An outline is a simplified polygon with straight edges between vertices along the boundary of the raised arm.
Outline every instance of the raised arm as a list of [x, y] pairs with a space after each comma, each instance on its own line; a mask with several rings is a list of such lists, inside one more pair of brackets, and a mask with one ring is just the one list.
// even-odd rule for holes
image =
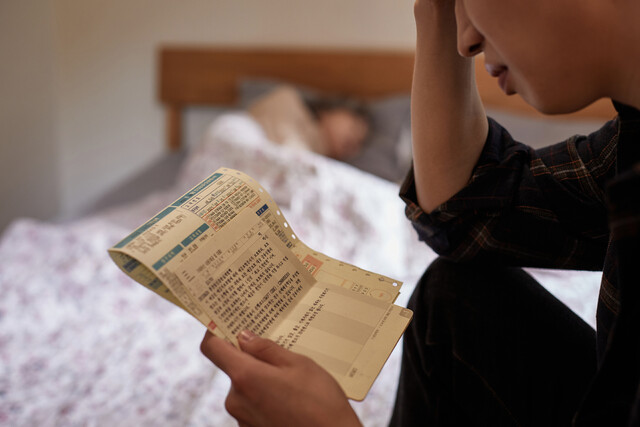
[[[416, 0], [414, 8], [417, 31], [417, 39], [412, 94], [412, 123], [414, 172], [418, 202], [423, 210], [430, 212], [463, 188], [469, 179], [484, 144], [488, 130], [486, 115], [475, 84], [473, 56], [482, 49], [480, 38], [474, 43], [475, 34], [465, 33], [465, 26], [460, 24], [457, 31], [454, 0]], [[466, 17], [460, 13], [457, 20], [463, 24]]]

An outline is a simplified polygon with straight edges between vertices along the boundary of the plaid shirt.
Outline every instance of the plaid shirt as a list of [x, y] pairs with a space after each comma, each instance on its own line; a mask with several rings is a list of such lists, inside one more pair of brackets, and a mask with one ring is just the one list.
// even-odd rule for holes
[[[588, 136], [575, 136], [561, 143], [537, 150], [515, 141], [500, 125], [489, 118], [489, 135], [478, 162], [466, 187], [428, 215], [418, 206], [412, 171], [402, 186], [400, 195], [407, 204], [406, 213], [421, 238], [442, 256], [459, 261], [471, 260], [499, 262], [506, 265], [603, 271], [597, 314], [597, 341], [599, 360], [599, 373], [576, 420], [576, 424], [607, 425], [626, 424], [637, 393], [640, 401], [640, 307], [639, 268], [631, 263], [623, 276], [620, 262], [628, 255], [638, 263], [640, 256], [638, 248], [640, 215], [640, 164], [635, 169], [632, 165], [640, 160], [640, 111], [615, 103], [619, 116]], [[636, 243], [636, 250], [624, 247], [619, 242], [627, 238]], [[626, 309], [622, 307], [621, 289], [634, 290], [625, 293]]]

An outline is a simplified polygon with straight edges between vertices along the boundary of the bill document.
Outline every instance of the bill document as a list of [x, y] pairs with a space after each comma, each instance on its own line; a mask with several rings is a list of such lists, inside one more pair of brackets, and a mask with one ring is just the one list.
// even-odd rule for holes
[[310, 357], [332, 375], [350, 399], [363, 400], [411, 319], [412, 311], [394, 304], [401, 287], [400, 282], [329, 257], [306, 246], [297, 236], [274, 201], [260, 184], [240, 171], [221, 168], [109, 249], [111, 258], [125, 273], [154, 292], [190, 313], [213, 333], [237, 346], [236, 334], [245, 329], [272, 340], [287, 349]]

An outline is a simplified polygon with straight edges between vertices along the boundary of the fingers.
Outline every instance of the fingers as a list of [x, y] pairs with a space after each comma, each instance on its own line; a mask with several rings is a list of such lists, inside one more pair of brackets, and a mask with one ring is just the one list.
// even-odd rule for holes
[[214, 336], [211, 332], [207, 331], [201, 344], [201, 352], [217, 366], [230, 376], [239, 372], [246, 371], [248, 367], [261, 362], [276, 366], [287, 366], [301, 357], [281, 347], [273, 341], [258, 336], [249, 331], [243, 331], [238, 336], [238, 341], [242, 350], [239, 350], [230, 343], [218, 337]]
[[285, 425], [360, 425], [340, 386], [330, 374], [306, 357], [295, 354], [279, 346], [274, 342], [245, 331], [238, 336], [238, 341], [242, 350], [236, 348], [224, 340], [207, 333], [202, 341], [201, 350], [209, 359], [229, 375], [232, 385], [225, 403], [225, 408], [238, 422], [240, 426]]
[[247, 330], [244, 330], [238, 336], [238, 341], [242, 350], [259, 360], [275, 366], [287, 366], [301, 357], [280, 346], [271, 340], [262, 338]]
[[252, 420], [255, 416], [252, 410], [252, 406], [247, 403], [247, 401], [242, 394], [237, 391], [232, 385], [225, 401], [225, 408], [229, 414], [237, 420], [239, 427], [243, 427], [244, 426], [249, 427], [253, 425]]
[[236, 372], [244, 366], [246, 366], [247, 360], [251, 358], [235, 347], [230, 343], [220, 338], [215, 336], [209, 331], [207, 331], [200, 346], [201, 352], [218, 367], [230, 376], [232, 372]]

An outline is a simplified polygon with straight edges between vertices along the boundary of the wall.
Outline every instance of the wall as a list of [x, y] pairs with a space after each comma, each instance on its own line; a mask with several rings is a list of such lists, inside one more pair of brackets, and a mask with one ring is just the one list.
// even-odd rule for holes
[[58, 149], [55, 128], [55, 101], [54, 97], [55, 75], [55, 60], [53, 52], [53, 4], [51, 0], [0, 1], [0, 55], [2, 62], [0, 69], [0, 201], [0, 231], [16, 216], [28, 215], [37, 218], [48, 218], [57, 213], [59, 209], [58, 201], [61, 195], [58, 179]]
[[297, 46], [395, 47], [410, 48], [414, 41], [412, 1], [364, 0], [325, 0], [321, 1], [259, 0], [113, 0], [106, 2], [79, 0], [55, 0], [55, 16], [57, 32], [57, 56], [60, 67], [57, 95], [60, 181], [62, 196], [61, 214], [66, 217], [80, 211], [103, 193], [162, 155], [164, 151], [164, 116], [155, 94], [155, 51], [161, 43], [180, 43]]
[[366, 47], [411, 48], [414, 40], [412, 1], [358, 0], [291, 1], [287, 0], [113, 0], [106, 2], [91, 0], [9, 0], [0, 2], [0, 53], [3, 59], [0, 76], [0, 196], [3, 201], [0, 211], [0, 232], [14, 217], [27, 216], [43, 219], [74, 217], [103, 194], [164, 154], [164, 115], [155, 95], [155, 54], [158, 46], [167, 43], [332, 47]]

